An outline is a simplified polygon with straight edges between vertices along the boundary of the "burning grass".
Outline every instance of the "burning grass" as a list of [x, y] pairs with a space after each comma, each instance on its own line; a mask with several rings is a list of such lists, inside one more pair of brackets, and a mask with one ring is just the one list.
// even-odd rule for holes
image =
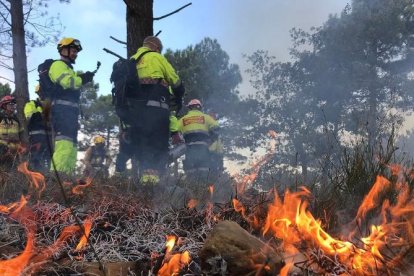
[[[127, 264], [121, 275], [155, 274], [160, 275], [184, 274], [197, 275], [209, 273], [202, 264], [213, 259], [203, 260], [199, 255], [215, 225], [222, 220], [235, 221], [251, 234], [261, 239], [283, 257], [285, 265], [279, 274], [299, 273], [305, 275], [397, 275], [401, 272], [409, 270], [414, 250], [414, 205], [411, 170], [396, 166], [389, 166], [390, 176], [378, 176], [370, 191], [362, 201], [358, 209], [346, 211], [354, 215], [354, 219], [345, 221], [331, 215], [319, 219], [312, 214], [320, 203], [305, 186], [298, 191], [259, 193], [242, 185], [244, 193], [218, 203], [214, 194], [223, 194], [221, 190], [229, 180], [206, 186], [201, 205], [186, 190], [192, 184], [178, 180], [159, 190], [149, 193], [122, 179], [91, 180], [75, 183], [65, 182], [63, 187], [67, 196], [66, 201], [62, 196], [59, 187], [53, 177], [44, 181], [40, 178], [11, 174], [2, 174], [2, 199], [7, 198], [0, 207], [0, 252], [1, 256], [0, 271], [3, 275], [17, 275], [21, 272], [36, 275], [64, 275], [77, 273], [84, 274], [104, 264], [106, 270], [111, 263]], [[232, 268], [227, 266], [225, 257], [216, 255], [220, 267], [213, 270], [232, 275]], [[251, 263], [259, 275], [267, 275], [266, 269], [270, 264], [264, 263]], [[326, 210], [330, 214], [341, 214], [336, 210]], [[234, 187], [240, 187], [240, 182], [235, 180]], [[323, 205], [335, 207], [332, 201]], [[253, 256], [264, 252], [248, 252]], [[18, 199], [17, 194], [27, 195]]]

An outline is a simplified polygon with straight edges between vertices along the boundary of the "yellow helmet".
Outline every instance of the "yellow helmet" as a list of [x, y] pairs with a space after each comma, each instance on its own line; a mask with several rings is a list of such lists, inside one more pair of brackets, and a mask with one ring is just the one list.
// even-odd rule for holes
[[68, 37], [68, 38], [65, 37], [60, 40], [57, 46], [58, 51], [60, 52], [61, 50], [62, 49], [66, 47], [71, 47], [76, 48], [79, 53], [82, 49], [82, 47], [80, 41], [77, 39]]
[[93, 140], [94, 144], [101, 144], [105, 143], [105, 138], [101, 136], [95, 136]]

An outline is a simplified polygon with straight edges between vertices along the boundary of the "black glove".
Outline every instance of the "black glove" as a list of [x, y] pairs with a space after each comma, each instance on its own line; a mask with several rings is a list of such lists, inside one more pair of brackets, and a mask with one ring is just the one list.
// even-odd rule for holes
[[95, 74], [92, 72], [88, 71], [84, 73], [79, 75], [79, 76], [82, 80], [82, 84], [84, 84], [88, 83], [92, 81]]
[[178, 114], [182, 108], [183, 102], [182, 98], [176, 98], [175, 100], [176, 110], [176, 114]]
[[182, 99], [185, 93], [185, 88], [182, 82], [181, 81], [180, 85], [174, 88], [173, 87], [173, 92], [177, 99]]

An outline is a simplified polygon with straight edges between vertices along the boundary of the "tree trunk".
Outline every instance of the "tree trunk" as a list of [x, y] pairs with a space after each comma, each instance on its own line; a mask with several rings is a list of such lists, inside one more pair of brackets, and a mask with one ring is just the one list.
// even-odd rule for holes
[[144, 38], [147, 36], [153, 35], [153, 0], [123, 0], [126, 4], [127, 8], [126, 14], [127, 28], [127, 56], [129, 57], [133, 55], [142, 44]]
[[[29, 100], [28, 81], [27, 64], [26, 47], [24, 25], [23, 9], [23, 5], [22, 0], [14, 0], [10, 1], [11, 5], [12, 39], [13, 45], [13, 58], [15, 86], [15, 95], [17, 103], [18, 118], [22, 125], [26, 125], [23, 111], [25, 103]], [[24, 142], [28, 142], [28, 135], [26, 129], [25, 130], [23, 138]]]

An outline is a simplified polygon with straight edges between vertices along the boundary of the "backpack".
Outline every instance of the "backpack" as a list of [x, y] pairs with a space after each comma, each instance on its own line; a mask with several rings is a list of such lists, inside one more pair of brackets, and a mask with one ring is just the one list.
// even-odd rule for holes
[[113, 69], [111, 75], [110, 80], [113, 84], [112, 93], [112, 103], [115, 107], [116, 114], [119, 116], [122, 121], [127, 121], [128, 115], [129, 115], [127, 102], [126, 98], [140, 93], [141, 86], [137, 75], [136, 64], [141, 60], [142, 56], [149, 52], [155, 52], [153, 51], [146, 51], [141, 53], [136, 60], [132, 59], [125, 59], [121, 58], [113, 64]]
[[56, 84], [52, 82], [49, 76], [49, 71], [52, 64], [55, 60], [53, 59], [46, 59], [45, 61], [38, 66], [39, 82], [39, 90], [38, 94], [40, 99], [43, 100], [53, 100], [57, 86]]

